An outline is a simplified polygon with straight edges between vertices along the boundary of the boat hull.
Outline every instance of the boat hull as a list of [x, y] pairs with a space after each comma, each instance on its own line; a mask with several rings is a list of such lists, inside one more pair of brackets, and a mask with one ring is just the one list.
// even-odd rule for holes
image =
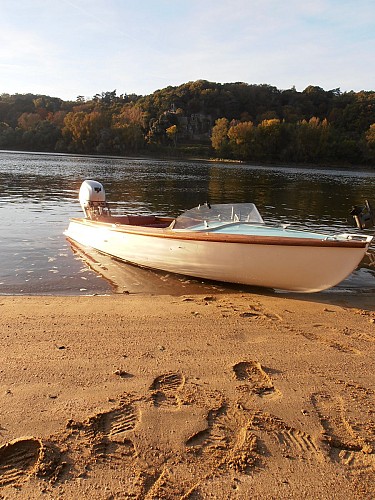
[[334, 286], [350, 275], [362, 259], [366, 251], [366, 244], [337, 244], [333, 242], [309, 241], [294, 243], [286, 238], [277, 240], [258, 239], [217, 237], [208, 235], [174, 232], [170, 229], [160, 229], [128, 227], [92, 222], [85, 219], [72, 219], [65, 234], [69, 238], [79, 243], [127, 262], [150, 268], [206, 279], [299, 292], [317, 292]]

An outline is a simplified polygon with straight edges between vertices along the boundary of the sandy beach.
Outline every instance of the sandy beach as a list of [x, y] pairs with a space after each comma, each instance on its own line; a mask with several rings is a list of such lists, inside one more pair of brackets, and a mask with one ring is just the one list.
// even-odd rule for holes
[[0, 369], [0, 498], [34, 499], [38, 498], [143, 499], [236, 499], [259, 498], [370, 499], [375, 497], [375, 297], [357, 297], [349, 302], [323, 301], [312, 296], [276, 296], [272, 294], [232, 293], [228, 294], [169, 296], [123, 295], [79, 297], [0, 297], [1, 364]]

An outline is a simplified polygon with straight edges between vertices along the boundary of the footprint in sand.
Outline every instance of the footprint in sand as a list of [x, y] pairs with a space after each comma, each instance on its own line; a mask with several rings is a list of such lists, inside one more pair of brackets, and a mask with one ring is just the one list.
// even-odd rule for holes
[[324, 433], [324, 439], [327, 445], [327, 451], [329, 456], [332, 461], [339, 463], [348, 468], [348, 474], [355, 483], [361, 486], [361, 490], [363, 494], [363, 498], [375, 498], [375, 458], [372, 438], [373, 434], [373, 423], [370, 427], [370, 435], [368, 440], [359, 435], [360, 428], [354, 428], [348, 419], [345, 410], [343, 399], [339, 397], [334, 397], [327, 393], [317, 393], [312, 395], [311, 400], [320, 420]]
[[244, 391], [249, 391], [261, 397], [269, 397], [273, 398], [281, 395], [280, 391], [275, 388], [270, 377], [268, 375], [264, 370], [259, 362], [255, 361], [242, 361], [233, 366], [234, 375], [236, 380], [247, 383], [239, 388]]
[[183, 387], [185, 383], [185, 377], [180, 373], [176, 373], [170, 372], [156, 377], [150, 387], [150, 389], [152, 392], [152, 399], [155, 406], [162, 406], [167, 407], [180, 406], [181, 402], [178, 393]]
[[171, 475], [170, 471], [167, 469], [163, 469], [159, 475], [147, 477], [148, 484], [144, 484], [143, 493], [142, 497], [146, 500], [168, 498], [182, 498], [183, 492], [178, 490], [180, 485], [176, 485], [175, 479]]
[[[296, 332], [305, 338], [310, 341], [318, 342], [333, 349], [345, 354], [358, 355], [362, 355], [361, 351], [352, 346], [342, 344], [342, 343], [335, 339], [330, 337], [330, 329], [324, 334], [320, 334], [310, 331], [304, 331], [300, 330]], [[313, 327], [321, 330], [325, 327], [320, 324], [314, 324]]]
[[99, 433], [113, 441], [121, 442], [124, 438], [126, 433], [134, 428], [138, 420], [137, 412], [131, 404], [125, 404], [111, 411], [97, 415], [91, 419], [90, 424], [97, 434]]
[[[126, 401], [122, 401], [117, 407], [107, 412], [99, 413], [89, 418], [83, 422], [77, 422], [71, 419], [67, 424], [68, 434], [64, 439], [69, 442], [71, 458], [67, 461], [74, 461], [80, 464], [84, 462], [87, 464], [97, 461], [98, 458], [105, 459], [110, 456], [119, 460], [127, 456], [134, 456], [135, 450], [131, 433], [139, 421], [139, 412], [133, 402]], [[83, 466], [84, 471], [87, 466]]]
[[302, 456], [304, 459], [311, 458], [323, 461], [323, 455], [320, 449], [314, 442], [311, 436], [303, 431], [287, 425], [282, 419], [267, 413], [255, 412], [252, 417], [250, 427], [253, 432], [258, 431], [262, 434], [270, 436], [274, 442], [280, 447], [282, 452], [286, 457], [295, 456], [298, 458]]
[[40, 440], [33, 437], [28, 438], [22, 438], [11, 441], [0, 447], [0, 486], [19, 483], [28, 479], [33, 475], [43, 478], [50, 478], [56, 471], [60, 456], [59, 450], [51, 445], [44, 443]]
[[139, 420], [138, 410], [131, 403], [122, 403], [119, 407], [107, 412], [98, 414], [90, 418], [83, 426], [84, 433], [89, 439], [93, 446], [93, 451], [94, 455], [104, 457], [108, 454], [110, 450], [117, 448], [117, 445], [122, 445], [121, 450], [121, 454], [130, 455], [134, 453], [134, 445], [129, 437], [128, 433], [134, 429]]
[[258, 458], [257, 443], [257, 437], [250, 431], [248, 418], [224, 404], [221, 408], [210, 410], [207, 417], [207, 428], [193, 435], [185, 442], [191, 453], [205, 456], [205, 466], [208, 472], [217, 471], [221, 466], [224, 470], [233, 469], [241, 472], [245, 472], [255, 465]]
[[311, 398], [312, 403], [317, 413], [325, 433], [325, 437], [328, 444], [331, 448], [331, 455], [336, 455], [340, 450], [353, 451], [357, 452], [364, 451], [365, 453], [372, 452], [371, 446], [358, 433], [347, 419], [343, 399], [340, 397], [334, 397], [327, 393], [314, 393]]

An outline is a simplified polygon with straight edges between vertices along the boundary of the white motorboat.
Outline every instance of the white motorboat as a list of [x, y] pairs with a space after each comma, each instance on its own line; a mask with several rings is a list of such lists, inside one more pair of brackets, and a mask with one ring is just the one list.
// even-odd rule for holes
[[85, 218], [72, 218], [64, 234], [71, 240], [127, 262], [141, 266], [205, 279], [250, 285], [299, 292], [316, 292], [335, 286], [351, 274], [362, 260], [372, 240], [372, 236], [354, 233], [325, 234], [318, 232], [293, 229], [287, 225], [276, 226], [265, 224], [254, 203], [202, 205], [187, 211], [175, 219], [150, 215], [112, 215], [107, 205], [103, 186], [97, 181], [87, 180], [81, 185], [79, 197]]

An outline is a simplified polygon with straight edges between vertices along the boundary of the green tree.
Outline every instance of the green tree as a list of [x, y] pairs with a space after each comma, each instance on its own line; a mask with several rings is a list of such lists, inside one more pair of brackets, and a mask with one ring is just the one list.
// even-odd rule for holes
[[366, 144], [368, 149], [370, 159], [375, 159], [375, 123], [374, 123], [372, 124], [371, 124], [365, 135]]
[[21, 129], [26, 130], [31, 130], [35, 129], [38, 124], [42, 121], [42, 119], [39, 114], [35, 113], [30, 113], [24, 112], [18, 119], [18, 125]]
[[166, 131], [167, 137], [172, 141], [174, 146], [176, 147], [177, 141], [177, 131], [178, 133], [177, 125], [173, 125], [166, 129]]
[[145, 119], [144, 112], [138, 107], [130, 103], [124, 105], [121, 109], [119, 113], [112, 116], [112, 129], [114, 136], [114, 147], [116, 152], [124, 153], [137, 151], [144, 146], [144, 125]]
[[252, 121], [248, 121], [246, 122], [242, 122], [235, 124], [229, 128], [227, 136], [228, 135], [230, 142], [231, 149], [235, 157], [243, 160], [250, 159], [254, 157], [254, 145], [256, 137], [256, 130]]
[[367, 132], [366, 133], [366, 140], [368, 145], [371, 149], [375, 149], [375, 123], [374, 123], [372, 124], [371, 124]]
[[313, 117], [308, 121], [304, 120], [298, 123], [296, 130], [296, 141], [295, 145], [296, 149], [296, 159], [302, 161], [316, 161], [326, 159], [329, 155], [330, 128], [327, 120], [325, 119], [321, 121], [318, 117]]
[[257, 144], [259, 152], [261, 157], [272, 159], [279, 158], [283, 144], [282, 139], [282, 125], [279, 119], [272, 118], [274, 119], [263, 120], [258, 126], [257, 129]]
[[108, 123], [107, 116], [103, 113], [97, 111], [93, 111], [90, 113], [84, 113], [82, 110], [77, 112], [72, 112], [67, 114], [64, 120], [63, 136], [67, 139], [72, 141], [72, 149], [79, 152], [90, 152], [95, 151], [100, 142], [102, 129], [108, 128]]
[[227, 118], [220, 118], [216, 120], [216, 121], [214, 126], [212, 130], [211, 141], [212, 146], [215, 151], [220, 155], [224, 156], [228, 155], [230, 151], [228, 134], [229, 128], [229, 122]]

